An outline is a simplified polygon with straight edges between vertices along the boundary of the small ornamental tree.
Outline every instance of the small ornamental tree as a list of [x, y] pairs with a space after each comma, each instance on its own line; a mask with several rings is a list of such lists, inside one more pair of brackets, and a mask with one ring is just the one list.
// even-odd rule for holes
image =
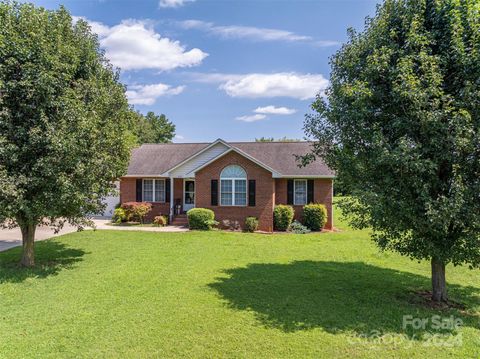
[[411, 258], [430, 260], [432, 273], [432, 300], [447, 301], [445, 266], [449, 263], [479, 267], [480, 261], [480, 2], [476, 0], [387, 0], [378, 9], [375, 17], [367, 20], [365, 31], [360, 33], [349, 31], [349, 40], [333, 57], [330, 85], [324, 97], [318, 96], [312, 107], [316, 113], [307, 117], [305, 124], [306, 134], [316, 139], [313, 153], [303, 158], [306, 163], [319, 155], [337, 172], [351, 196], [340, 204], [357, 228], [372, 227], [374, 232], [373, 239], [383, 249], [391, 249]]
[[96, 35], [92, 33], [87, 23], [81, 20], [73, 24], [70, 14], [62, 7], [56, 11], [50, 11], [30, 5], [7, 1], [0, 3], [0, 224], [10, 227], [20, 226], [23, 240], [23, 252], [21, 263], [25, 266], [34, 266], [34, 239], [36, 226], [42, 224], [59, 229], [66, 222], [80, 227], [90, 223], [86, 218], [103, 210], [102, 199], [115, 191], [112, 182], [125, 173], [129, 158], [132, 137], [127, 128], [127, 119], [130, 111], [125, 94], [125, 89], [100, 49]]

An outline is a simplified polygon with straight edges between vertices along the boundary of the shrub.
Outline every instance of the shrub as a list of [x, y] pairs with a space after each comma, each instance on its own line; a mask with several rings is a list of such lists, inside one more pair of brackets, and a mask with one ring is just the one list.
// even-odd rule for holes
[[214, 213], [212, 210], [204, 208], [194, 208], [187, 211], [188, 222], [190, 230], [191, 229], [205, 230], [209, 230], [214, 226], [218, 224], [214, 218]]
[[144, 218], [151, 210], [152, 206], [150, 203], [144, 202], [127, 202], [122, 204], [121, 208], [124, 210], [128, 221], [130, 221], [134, 220], [143, 223], [144, 219]]
[[295, 220], [290, 226], [290, 231], [297, 234], [305, 234], [311, 232], [311, 230], [299, 222]]
[[246, 217], [245, 222], [245, 226], [244, 228], [246, 232], [255, 232], [258, 228], [258, 219], [255, 217], [253, 217], [249, 216], [251, 217]]
[[167, 216], [159, 215], [160, 216], [155, 216], [153, 222], [154, 225], [163, 227], [167, 225], [168, 224], [168, 220]]
[[303, 207], [303, 222], [305, 226], [314, 231], [318, 231], [322, 229], [325, 225], [327, 220], [327, 211], [325, 206], [321, 204], [308, 204]]
[[114, 211], [112, 218], [112, 223], [117, 223], [117, 224], [128, 221], [127, 220], [127, 217], [125, 211], [121, 208], [116, 208]]
[[292, 206], [286, 205], [277, 205], [274, 210], [274, 226], [276, 230], [282, 231], [286, 231], [289, 227], [292, 222], [294, 215], [294, 210]]

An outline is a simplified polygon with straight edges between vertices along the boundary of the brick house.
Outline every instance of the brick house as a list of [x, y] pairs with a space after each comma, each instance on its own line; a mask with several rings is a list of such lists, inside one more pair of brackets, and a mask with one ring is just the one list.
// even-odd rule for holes
[[216, 219], [223, 226], [242, 226], [247, 215], [259, 218], [259, 230], [273, 231], [273, 209], [276, 204], [290, 204], [294, 207], [296, 219], [301, 220], [303, 205], [307, 203], [321, 203], [326, 206], [328, 214], [326, 229], [333, 229], [332, 212], [332, 201], [334, 173], [319, 159], [305, 167], [299, 167], [294, 155], [303, 155], [310, 152], [311, 144], [307, 142], [226, 142], [220, 139], [211, 143], [145, 144], [133, 150], [127, 173], [120, 181], [120, 202], [143, 201], [152, 203], [151, 217], [161, 214], [169, 216], [172, 221], [185, 217], [184, 213], [194, 207], [211, 208], [215, 213]]

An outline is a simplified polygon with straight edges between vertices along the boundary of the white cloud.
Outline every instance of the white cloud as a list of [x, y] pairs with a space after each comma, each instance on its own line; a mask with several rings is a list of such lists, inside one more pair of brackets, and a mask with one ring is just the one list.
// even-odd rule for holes
[[224, 38], [242, 38], [260, 41], [276, 41], [299, 42], [310, 42], [320, 47], [334, 46], [340, 43], [336, 41], [315, 41], [312, 37], [293, 33], [285, 30], [244, 26], [230, 25], [232, 26], [219, 26], [212, 23], [199, 20], [187, 20], [179, 22], [179, 24], [183, 29], [196, 29]]
[[182, 140], [186, 138], [185, 137], [181, 135], [178, 135], [178, 134], [173, 137], [176, 139]]
[[265, 119], [266, 117], [266, 115], [262, 114], [255, 114], [253, 115], [249, 115], [236, 117], [236, 120], [247, 122], [253, 122]]
[[175, 8], [180, 7], [184, 5], [188, 2], [192, 2], [196, 0], [160, 0], [159, 2], [159, 6], [162, 8]]
[[133, 85], [128, 87], [126, 94], [130, 104], [137, 105], [150, 105], [154, 104], [158, 97], [172, 95], [177, 95], [184, 91], [185, 86], [172, 87], [169, 85], [158, 83], [159, 84], [141, 85]]
[[291, 72], [283, 72], [268, 74], [256, 73], [240, 75], [238, 74], [219, 74], [221, 73], [205, 74], [199, 73], [191, 74], [193, 80], [198, 82], [213, 83], [220, 83], [219, 88], [223, 90], [231, 97], [258, 98], [289, 97], [304, 100], [313, 98], [319, 93], [323, 93], [329, 82], [320, 74], [302, 74]]
[[[162, 36], [154, 30], [153, 26], [149, 21], [133, 20], [123, 20], [120, 24], [110, 27], [101, 23], [83, 19], [88, 21], [93, 31], [98, 34], [101, 47], [105, 50], [106, 57], [110, 60], [112, 64], [124, 70], [131, 70], [146, 69], [171, 70], [180, 67], [189, 67], [199, 65], [208, 54], [196, 48], [187, 51], [185, 47], [179, 42]], [[74, 21], [79, 19], [77, 16]]]
[[295, 109], [291, 109], [286, 107], [276, 107], [271, 105], [269, 106], [263, 107], [259, 107], [254, 110], [255, 113], [262, 114], [287, 115], [293, 114], [297, 111]]
[[322, 94], [327, 87], [329, 82], [322, 74], [301, 74], [293, 72], [281, 72], [279, 73], [266, 74], [262, 73], [240, 74], [208, 73], [191, 73], [187, 74], [193, 81], [205, 83], [220, 83], [219, 88], [223, 90], [231, 97], [258, 98], [289, 97], [304, 100], [314, 98], [318, 93]]

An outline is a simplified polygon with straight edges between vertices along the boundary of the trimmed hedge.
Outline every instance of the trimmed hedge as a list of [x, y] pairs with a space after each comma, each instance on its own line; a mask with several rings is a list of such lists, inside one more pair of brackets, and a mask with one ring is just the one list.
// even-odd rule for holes
[[308, 204], [303, 207], [303, 224], [308, 228], [313, 231], [320, 231], [325, 225], [327, 221], [327, 211], [326, 207], [322, 204]]
[[245, 221], [245, 225], [244, 230], [247, 232], [255, 232], [258, 228], [259, 221], [258, 220], [256, 217], [253, 217], [249, 216], [251, 217], [246, 217]]
[[275, 229], [281, 231], [287, 231], [292, 222], [294, 217], [294, 210], [292, 206], [286, 205], [277, 205], [274, 209], [274, 225]]
[[203, 230], [210, 230], [215, 224], [214, 213], [212, 210], [204, 208], [194, 208], [187, 211], [188, 223], [190, 229]]

